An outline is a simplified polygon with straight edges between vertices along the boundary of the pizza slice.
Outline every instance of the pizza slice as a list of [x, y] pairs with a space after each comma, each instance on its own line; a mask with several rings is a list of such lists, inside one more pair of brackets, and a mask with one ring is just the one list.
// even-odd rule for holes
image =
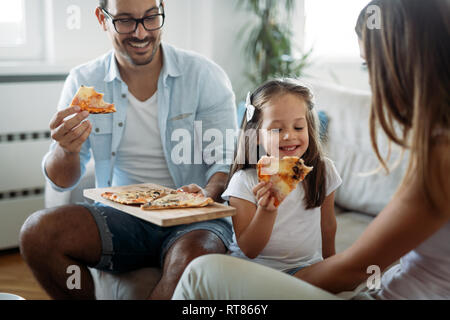
[[296, 156], [284, 157], [281, 160], [274, 157], [263, 156], [257, 163], [258, 181], [271, 182], [272, 184], [271, 190], [275, 199], [274, 203], [275, 207], [278, 207], [282, 201], [286, 198], [291, 191], [295, 189], [299, 182], [304, 180], [307, 175], [313, 168], [305, 165], [303, 160]]
[[169, 194], [147, 203], [140, 207], [144, 210], [156, 210], [165, 209], [182, 208], [186, 208], [203, 207], [208, 205], [214, 203], [213, 199], [209, 197], [206, 197], [200, 194], [178, 191], [175, 193]]
[[156, 189], [152, 188], [144, 189], [133, 189], [114, 192], [105, 192], [101, 194], [102, 197], [107, 199], [121, 204], [125, 204], [129, 205], [134, 204], [144, 204], [171, 193], [176, 191], [172, 191], [164, 189]]
[[114, 104], [106, 103], [103, 99], [103, 94], [95, 91], [93, 87], [82, 86], [78, 90], [73, 99], [70, 106], [79, 106], [82, 111], [87, 111], [92, 114], [100, 114], [111, 113], [116, 112]]

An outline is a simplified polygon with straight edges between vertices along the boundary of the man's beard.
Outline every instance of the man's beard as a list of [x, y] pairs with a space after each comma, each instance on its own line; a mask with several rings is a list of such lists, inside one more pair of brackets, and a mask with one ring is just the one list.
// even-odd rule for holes
[[122, 54], [121, 55], [131, 64], [135, 66], [141, 66], [149, 64], [152, 62], [157, 52], [160, 45], [160, 37], [156, 38], [152, 38], [146, 37], [146, 38], [142, 40], [134, 38], [129, 38], [125, 40], [122, 41], [123, 47], [123, 48], [127, 48], [128, 46], [128, 42], [143, 43], [144, 43], [148, 41], [151, 43], [148, 45], [153, 45], [153, 48], [150, 57], [145, 60], [141, 60], [133, 59], [127, 50], [123, 50]]

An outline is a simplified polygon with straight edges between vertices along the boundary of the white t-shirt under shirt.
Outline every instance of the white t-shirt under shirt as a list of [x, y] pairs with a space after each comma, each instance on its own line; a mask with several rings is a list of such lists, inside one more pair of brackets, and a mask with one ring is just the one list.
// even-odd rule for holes
[[[309, 265], [322, 260], [322, 249], [321, 228], [320, 224], [321, 218], [321, 212], [320, 207], [305, 210], [304, 205], [304, 190], [301, 182], [284, 200], [278, 208], [278, 212], [271, 236], [266, 246], [256, 258], [252, 259], [247, 258], [240, 249], [237, 243], [235, 234], [233, 234], [233, 242], [230, 247], [231, 255], [256, 262], [273, 268], [281, 271], [300, 266]], [[240, 198], [256, 204], [257, 202], [256, 198], [253, 194], [252, 190], [258, 183], [258, 179], [256, 169], [247, 169], [236, 172], [230, 180], [228, 187], [222, 195], [223, 199], [228, 201], [230, 197]], [[330, 159], [325, 158], [326, 172], [326, 194], [327, 196], [337, 189], [340, 185], [342, 181], [333, 163]]]
[[151, 182], [157, 184], [172, 188], [176, 188], [169, 172], [162, 145], [160, 131], [158, 123], [158, 112], [157, 93], [142, 103], [130, 93], [128, 93], [129, 105], [127, 109], [127, 115], [124, 133], [117, 152], [117, 158], [114, 170], [113, 185], [116, 185], [114, 180], [121, 181], [126, 181], [125, 185]]

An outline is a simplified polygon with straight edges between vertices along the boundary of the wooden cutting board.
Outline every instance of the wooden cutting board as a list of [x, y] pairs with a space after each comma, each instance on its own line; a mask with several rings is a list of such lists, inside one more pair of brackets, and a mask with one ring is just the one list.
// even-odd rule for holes
[[163, 188], [158, 185], [149, 183], [145, 184], [141, 184], [117, 187], [87, 189], [83, 190], [83, 196], [114, 208], [160, 226], [171, 226], [185, 224], [231, 216], [235, 214], [235, 208], [217, 203], [216, 202], [205, 207], [195, 208], [166, 209], [156, 210], [142, 210], [139, 206], [125, 205], [101, 197], [102, 193], [107, 191], [111, 192], [120, 191], [134, 187], [145, 186], [160, 188]]

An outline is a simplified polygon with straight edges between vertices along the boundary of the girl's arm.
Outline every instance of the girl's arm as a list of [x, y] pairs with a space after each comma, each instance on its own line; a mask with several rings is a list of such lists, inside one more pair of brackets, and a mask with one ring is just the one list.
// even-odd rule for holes
[[321, 207], [321, 223], [322, 245], [322, 255], [324, 259], [325, 259], [336, 254], [335, 246], [335, 239], [337, 226], [336, 219], [334, 211], [334, 198], [335, 192], [331, 192], [325, 199]]
[[258, 256], [261, 251], [265, 248], [270, 238], [277, 214], [277, 210], [274, 206], [274, 199], [269, 193], [270, 185], [261, 181], [253, 190], [258, 200], [258, 206], [246, 200], [233, 197], [229, 199], [230, 205], [236, 208], [236, 214], [232, 217], [233, 225], [238, 245], [242, 251], [248, 258], [252, 259]]
[[[367, 268], [372, 265], [378, 265], [382, 271], [407, 253], [415, 248], [450, 221], [450, 210], [447, 202], [450, 197], [450, 182], [447, 178], [450, 171], [450, 161], [441, 162], [436, 158], [435, 165], [430, 170], [430, 177], [440, 181], [445, 198], [439, 204], [438, 208], [433, 208], [426, 199], [418, 179], [411, 181], [396, 193], [393, 199], [368, 227], [358, 240], [348, 249], [314, 265], [299, 271], [296, 276], [314, 285], [334, 293], [352, 290], [368, 278]], [[442, 153], [448, 152], [448, 149], [442, 149]]]

